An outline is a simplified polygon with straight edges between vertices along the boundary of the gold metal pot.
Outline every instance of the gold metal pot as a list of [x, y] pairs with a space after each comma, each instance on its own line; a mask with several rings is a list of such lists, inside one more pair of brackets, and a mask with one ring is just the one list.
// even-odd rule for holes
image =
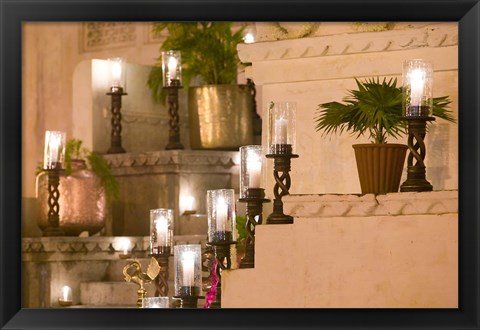
[[239, 146], [253, 144], [253, 130], [252, 126], [253, 106], [253, 100], [250, 88], [246, 85], [204, 85], [206, 86], [192, 87], [189, 88], [189, 116], [190, 144], [192, 149], [238, 150]]
[[[68, 176], [60, 174], [59, 195], [59, 226], [67, 236], [77, 236], [84, 231], [88, 231], [91, 236], [100, 231], [105, 225], [107, 210], [106, 194], [100, 178], [91, 171], [87, 169], [84, 160], [72, 160], [72, 174]], [[44, 171], [37, 176], [36, 185], [37, 207], [37, 225], [43, 230], [48, 226], [48, 176]]]

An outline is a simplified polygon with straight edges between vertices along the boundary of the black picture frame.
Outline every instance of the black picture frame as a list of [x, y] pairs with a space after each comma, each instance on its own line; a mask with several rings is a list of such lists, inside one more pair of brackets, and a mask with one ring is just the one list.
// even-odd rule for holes
[[[250, 329], [351, 328], [382, 329], [386, 328], [479, 329], [479, 211], [480, 199], [479, 193], [480, 85], [479, 81], [480, 57], [480, 6], [477, 0], [397, 0], [393, 1], [349, 0], [312, 1], [304, 0], [196, 0], [122, 0], [112, 1], [0, 0], [1, 75], [0, 148], [0, 207], [1, 217], [0, 324], [2, 329]], [[21, 170], [22, 90], [21, 86], [22, 58], [22, 22], [37, 21], [150, 21], [169, 20], [280, 21], [455, 21], [459, 23], [459, 283], [459, 309], [253, 309], [189, 310], [87, 309], [21, 309]]]

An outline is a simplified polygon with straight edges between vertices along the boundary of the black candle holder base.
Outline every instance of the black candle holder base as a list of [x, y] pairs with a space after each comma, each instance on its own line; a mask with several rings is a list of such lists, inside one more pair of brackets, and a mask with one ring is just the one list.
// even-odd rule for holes
[[109, 154], [126, 153], [126, 150], [120, 146], [113, 146], [109, 148], [106, 153]]
[[198, 299], [200, 299], [205, 298], [202, 296], [175, 296], [173, 297], [181, 300], [180, 307], [178, 308], [198, 308]]
[[266, 221], [267, 224], [293, 224], [294, 222], [294, 220], [292, 216], [286, 215], [282, 213], [280, 214], [273, 213], [269, 215]]
[[65, 234], [63, 230], [59, 228], [53, 227], [48, 227], [43, 230], [42, 235], [47, 237], [60, 236], [64, 236]]
[[425, 178], [425, 167], [412, 167], [407, 169], [408, 176], [406, 181], [401, 184], [400, 189], [401, 192], [414, 192], [433, 191], [433, 186]]
[[184, 149], [184, 147], [182, 143], [174, 141], [171, 141], [166, 145], [165, 150], [180, 150]]
[[273, 203], [273, 212], [267, 217], [266, 222], [268, 224], [292, 224], [294, 223], [294, 219], [292, 216], [284, 214], [283, 211], [283, 202], [280, 200], [275, 199]]

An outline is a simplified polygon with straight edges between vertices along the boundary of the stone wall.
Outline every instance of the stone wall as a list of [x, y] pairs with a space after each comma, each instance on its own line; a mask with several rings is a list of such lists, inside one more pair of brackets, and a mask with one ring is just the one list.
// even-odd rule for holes
[[[454, 117], [458, 119], [458, 32], [457, 23], [420, 23], [387, 25], [378, 23], [353, 24], [347, 23], [319, 23], [314, 26], [306, 24], [302, 26], [271, 23], [257, 24], [257, 31], [263, 34], [262, 42], [238, 45], [241, 61], [252, 64], [246, 71], [246, 76], [252, 78], [262, 91], [262, 98], [259, 102], [259, 112], [265, 119], [267, 106], [270, 101], [297, 101], [297, 152], [301, 158], [292, 160], [292, 185], [289, 191], [293, 194], [342, 193], [361, 193], [352, 144], [369, 142], [368, 136], [358, 138], [348, 135], [325, 136], [315, 130], [316, 111], [320, 103], [343, 100], [348, 90], [356, 88], [354, 77], [362, 79], [375, 76], [397, 78], [401, 86], [403, 60], [420, 58], [432, 61], [434, 66], [434, 97], [448, 95], [452, 101], [451, 108]], [[426, 158], [427, 178], [436, 190], [458, 189], [458, 126], [438, 119], [430, 127], [426, 138], [427, 154]], [[268, 174], [266, 188], [270, 197], [273, 184], [273, 176]], [[267, 120], [263, 120], [263, 144], [267, 143]], [[406, 138], [387, 140], [393, 143], [406, 143]], [[307, 36], [299, 38], [306, 29], [312, 30]], [[405, 169], [401, 183], [407, 177]], [[267, 169], [272, 169], [271, 161]]]

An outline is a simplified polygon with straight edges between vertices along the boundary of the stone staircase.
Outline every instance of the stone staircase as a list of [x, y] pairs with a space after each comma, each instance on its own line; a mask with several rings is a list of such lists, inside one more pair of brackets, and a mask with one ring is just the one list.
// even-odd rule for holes
[[[96, 237], [51, 237], [23, 238], [23, 261], [22, 284], [25, 288], [23, 297], [23, 307], [32, 308], [60, 307], [57, 301], [61, 294], [61, 288], [65, 285], [71, 286], [73, 304], [68, 308], [136, 308], [138, 286], [133, 283], [129, 283], [124, 280], [123, 269], [131, 259], [120, 259], [118, 243], [123, 237], [94, 236]], [[132, 253], [132, 258], [138, 259], [142, 265], [142, 270], [146, 271], [151, 258], [148, 257], [149, 237], [128, 237], [135, 247]], [[206, 235], [176, 235], [174, 239], [174, 244], [201, 244], [205, 249]], [[174, 296], [174, 260], [172, 255], [169, 259], [169, 296]], [[145, 285], [148, 297], [154, 297], [155, 288], [153, 282]], [[199, 300], [199, 305], [204, 303]]]
[[458, 308], [458, 190], [415, 193], [395, 193], [384, 195], [301, 195], [284, 197], [284, 212], [295, 217], [294, 223], [285, 225], [262, 225], [256, 227], [255, 268], [225, 271], [222, 276], [222, 308]]

